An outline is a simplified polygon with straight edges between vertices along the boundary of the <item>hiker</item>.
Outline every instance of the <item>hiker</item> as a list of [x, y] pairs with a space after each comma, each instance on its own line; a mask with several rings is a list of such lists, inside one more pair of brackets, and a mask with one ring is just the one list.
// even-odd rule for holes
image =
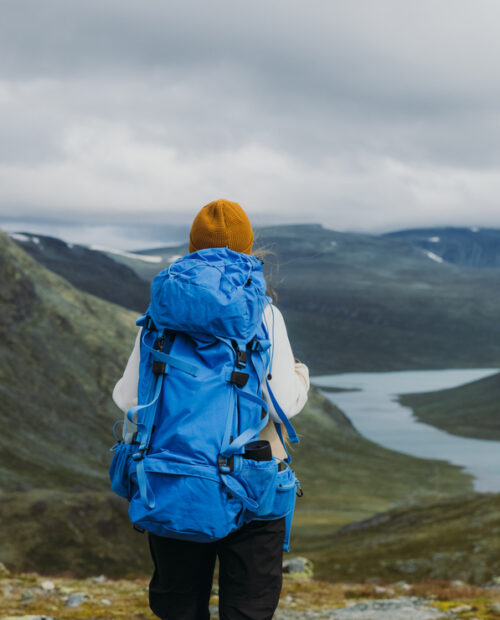
[[[149, 602], [153, 613], [165, 620], [209, 620], [209, 602], [216, 558], [219, 558], [219, 608], [221, 620], [264, 620], [272, 618], [278, 604], [282, 583], [282, 556], [285, 533], [285, 517], [271, 520], [253, 520], [221, 539], [210, 542], [196, 542], [157, 535], [148, 531], [148, 542], [154, 566], [154, 572], [149, 587]], [[271, 343], [272, 373], [267, 377], [270, 390], [264, 380], [262, 384], [262, 396], [269, 409], [269, 421], [259, 434], [259, 440], [267, 440], [270, 444], [273, 456], [285, 460], [287, 453], [278, 433], [280, 420], [272, 401], [271, 392], [288, 419], [298, 414], [306, 403], [309, 386], [308, 367], [294, 358], [282, 315], [276, 306], [269, 303], [265, 306], [262, 318], [268, 329]], [[209, 248], [226, 248], [251, 256], [253, 247], [253, 233], [248, 217], [239, 204], [221, 199], [205, 205], [195, 218], [190, 232], [189, 253]], [[123, 375], [114, 388], [113, 397], [116, 404], [125, 412], [137, 405], [140, 358], [141, 328]]]

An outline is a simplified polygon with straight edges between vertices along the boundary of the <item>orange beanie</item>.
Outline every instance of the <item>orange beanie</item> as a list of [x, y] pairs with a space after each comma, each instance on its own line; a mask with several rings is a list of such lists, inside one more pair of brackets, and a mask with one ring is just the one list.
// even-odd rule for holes
[[219, 247], [227, 247], [234, 251], [251, 254], [253, 243], [253, 231], [248, 217], [239, 204], [223, 199], [219, 199], [204, 206], [194, 219], [190, 234], [189, 253], [206, 248]]

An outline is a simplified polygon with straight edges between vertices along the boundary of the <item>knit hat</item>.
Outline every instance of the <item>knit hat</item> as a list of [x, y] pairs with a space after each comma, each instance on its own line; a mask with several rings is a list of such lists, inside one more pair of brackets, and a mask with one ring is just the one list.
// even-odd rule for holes
[[253, 243], [253, 231], [248, 217], [239, 204], [223, 199], [219, 199], [204, 206], [194, 219], [190, 233], [189, 253], [206, 248], [219, 247], [227, 247], [234, 251], [251, 254]]

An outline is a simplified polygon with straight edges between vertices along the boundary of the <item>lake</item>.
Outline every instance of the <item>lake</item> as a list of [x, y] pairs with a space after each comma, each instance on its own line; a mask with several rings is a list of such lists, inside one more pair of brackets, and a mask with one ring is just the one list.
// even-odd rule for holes
[[480, 439], [471, 439], [453, 435], [417, 420], [410, 408], [402, 406], [397, 400], [397, 395], [407, 393], [428, 392], [454, 387], [497, 373], [498, 369], [466, 369], [407, 371], [372, 373], [351, 373], [319, 376], [311, 379], [312, 385], [350, 389], [355, 389], [359, 391], [333, 393], [324, 391], [324, 395], [347, 415], [359, 432], [369, 439], [385, 447], [419, 457], [445, 460], [461, 466], [475, 477], [474, 490], [486, 492], [500, 492], [500, 442]]

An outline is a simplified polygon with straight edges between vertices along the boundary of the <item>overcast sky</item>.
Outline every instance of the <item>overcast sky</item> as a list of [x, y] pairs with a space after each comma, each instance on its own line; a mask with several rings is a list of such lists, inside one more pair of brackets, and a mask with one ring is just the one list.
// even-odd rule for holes
[[500, 227], [500, 73], [499, 0], [255, 0], [2, 0], [0, 31], [0, 224], [89, 226], [187, 225], [202, 205], [220, 196], [240, 202], [255, 223], [319, 222], [333, 229], [376, 232], [399, 228], [440, 224]]

